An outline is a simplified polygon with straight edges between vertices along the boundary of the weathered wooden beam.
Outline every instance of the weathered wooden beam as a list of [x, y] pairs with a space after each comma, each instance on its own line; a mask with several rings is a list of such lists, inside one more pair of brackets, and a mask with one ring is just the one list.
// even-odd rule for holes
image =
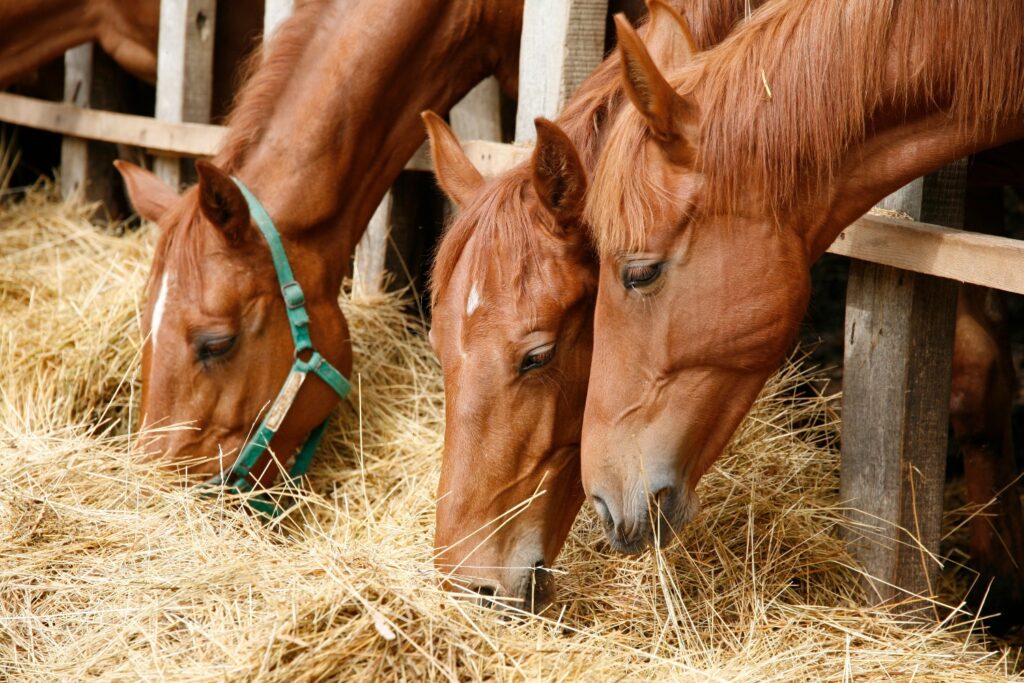
[[[0, 121], [83, 138], [137, 146], [162, 155], [194, 157], [212, 156], [218, 151], [226, 133], [224, 126], [195, 123], [180, 123], [163, 121], [149, 117], [86, 109], [65, 103], [56, 103], [0, 91]], [[469, 140], [462, 143], [466, 153], [483, 175], [496, 175], [528, 158], [533, 149], [528, 145], [513, 145], [483, 140]], [[428, 145], [422, 145], [407, 164], [405, 170], [420, 171], [432, 171]]]
[[515, 139], [521, 143], [535, 140], [534, 118], [538, 116], [554, 117], [583, 81], [599, 64], [603, 55], [608, 0], [525, 0], [520, 54], [519, 91]]
[[[111, 163], [116, 157], [116, 149], [109, 144], [70, 136], [63, 136], [61, 152], [61, 190], [64, 197], [78, 196], [90, 201], [100, 201], [109, 216], [117, 215], [118, 209], [115, 199], [120, 185], [114, 178], [115, 171]], [[78, 108], [118, 106], [122, 88], [118, 87], [123, 71], [93, 43], [87, 43], [65, 52], [64, 100]]]
[[353, 292], [359, 295], [368, 296], [380, 293], [384, 288], [385, 265], [390, 234], [391, 218], [393, 203], [393, 194], [389, 190], [372, 216], [365, 232], [355, 250], [353, 273]]
[[500, 86], [496, 78], [492, 76], [482, 81], [469, 92], [460, 102], [453, 106], [449, 114], [449, 120], [453, 131], [460, 140], [485, 140], [500, 143], [502, 139]]
[[998, 236], [981, 234], [924, 223], [871, 215], [866, 215], [847, 228], [827, 250], [832, 253], [919, 273], [939, 276], [957, 281], [981, 285], [1024, 295], [1024, 241]]
[[[212, 100], [213, 56], [216, 10], [216, 0], [161, 0], [158, 61], [158, 70], [155, 117], [163, 121], [204, 123], [209, 121]], [[173, 186], [178, 187], [188, 175], [184, 174], [181, 159], [158, 157], [154, 165], [155, 172]]]
[[[908, 595], [934, 595], [942, 511], [952, 354], [957, 294], [956, 282], [857, 260], [852, 262], [847, 288], [846, 340], [843, 382], [843, 423], [840, 498], [849, 509], [851, 550], [865, 571], [863, 583], [870, 601], [885, 602]], [[881, 205], [920, 218], [956, 225], [962, 224], [965, 176], [963, 164], [940, 170], [934, 177], [919, 180], [890, 197]]]
[[0, 121], [87, 139], [137, 146], [162, 155], [197, 157], [213, 155], [218, 149], [226, 131], [226, 127], [206, 124], [165, 122], [149, 117], [86, 109], [71, 104], [50, 102], [13, 94], [0, 92]]

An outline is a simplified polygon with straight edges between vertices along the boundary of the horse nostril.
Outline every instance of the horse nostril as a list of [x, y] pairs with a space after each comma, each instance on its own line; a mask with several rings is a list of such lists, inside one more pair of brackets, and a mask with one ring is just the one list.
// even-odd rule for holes
[[674, 487], [670, 486], [665, 486], [652, 493], [652, 499], [656, 505], [660, 506], [665, 503], [669, 503], [674, 495]]
[[534, 571], [545, 569], [545, 563], [543, 559], [541, 559], [534, 563], [533, 567]]
[[487, 585], [481, 585], [473, 587], [476, 592], [483, 597], [488, 598], [493, 598], [496, 594], [496, 590], [493, 586]]
[[613, 525], [613, 520], [607, 505], [603, 499], [599, 496], [595, 495], [591, 497], [593, 505], [602, 523], [605, 527], [610, 529]]

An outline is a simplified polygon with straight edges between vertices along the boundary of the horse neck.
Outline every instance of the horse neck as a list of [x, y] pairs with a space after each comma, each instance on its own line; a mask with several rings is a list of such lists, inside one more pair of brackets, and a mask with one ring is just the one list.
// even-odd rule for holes
[[[688, 79], [706, 112], [702, 148], [709, 186], [733, 209], [740, 186], [761, 192], [765, 212], [789, 224], [807, 226], [803, 235], [810, 256], [817, 258], [845, 226], [889, 193], [917, 177], [965, 155], [1021, 136], [1024, 107], [1024, 11], [1010, 3], [937, 3], [927, 0], [878, 3], [874, 0], [818, 1], [778, 0], [680, 77], [683, 93]], [[764, 90], [747, 87], [748, 83], [764, 83]]]
[[823, 254], [844, 229], [885, 197], [912, 181], [970, 154], [1024, 137], [1024, 122], [1020, 118], [1001, 120], [981, 135], [950, 120], [947, 112], [939, 111], [893, 126], [869, 137], [851, 151], [845, 160], [843, 169], [822, 195], [821, 201], [811, 205], [807, 219], [801, 224], [808, 226], [803, 237], [810, 259], [815, 260]]
[[[308, 244], [332, 263], [338, 286], [353, 251], [377, 205], [426, 135], [419, 113], [429, 108], [444, 113], [485, 76], [517, 62], [522, 0], [491, 2], [480, 0], [432, 0], [421, 2], [367, 0], [345, 3], [338, 0], [313, 13], [314, 27], [280, 93], [258, 105], [267, 107], [266, 122], [257, 141], [223, 153], [218, 162], [246, 182], [264, 204], [287, 239]], [[246, 94], [233, 118], [245, 118]], [[257, 82], [268, 66], [262, 65], [252, 80]]]

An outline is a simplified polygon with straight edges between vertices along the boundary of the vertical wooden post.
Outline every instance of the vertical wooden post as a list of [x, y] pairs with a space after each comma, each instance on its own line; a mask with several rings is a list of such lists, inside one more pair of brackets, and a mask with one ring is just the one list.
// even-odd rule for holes
[[[408, 268], [413, 268], [420, 240], [412, 232], [424, 223], [414, 214], [423, 208], [421, 193], [409, 183], [397, 183], [385, 196], [372, 217], [362, 238], [357, 246], [354, 259], [354, 290], [361, 295], [375, 295], [385, 290], [385, 274], [389, 267], [403, 263]], [[490, 76], [475, 87], [450, 112], [451, 126], [461, 140], [482, 139], [501, 141], [500, 88], [496, 79]], [[403, 283], [402, 272], [395, 282]], [[404, 234], [393, 234], [402, 230]]]
[[500, 86], [496, 78], [492, 76], [485, 79], [476, 86], [457, 104], [452, 109], [449, 116], [452, 129], [461, 140], [487, 140], [500, 142], [502, 138], [500, 101]]
[[272, 36], [275, 30], [280, 24], [291, 16], [294, 10], [294, 0], [265, 0], [263, 40], [265, 44]]
[[[216, 0], [161, 0], [158, 63], [158, 73], [155, 114], [156, 118], [169, 121], [205, 123], [209, 121], [212, 101], [212, 77]], [[156, 173], [174, 187], [180, 187], [189, 174], [183, 167], [181, 159], [169, 157], [157, 157], [154, 166]]]
[[525, 0], [520, 58], [519, 83], [519, 100], [516, 119], [516, 142], [529, 142], [535, 139], [534, 118], [538, 116], [554, 117], [583, 81], [599, 64], [603, 55], [608, 0]]
[[[101, 201], [109, 216], [117, 214], [115, 172], [111, 162], [116, 158], [116, 149], [113, 145], [67, 136], [63, 136], [61, 152], [61, 192], [65, 198], [78, 194], [88, 201]], [[87, 43], [65, 52], [64, 101], [83, 107], [115, 109], [119, 102], [121, 71], [94, 43]]]
[[382, 292], [384, 288], [384, 276], [393, 201], [392, 193], [389, 189], [371, 218], [366, 230], [355, 250], [353, 274], [353, 290], [356, 295], [369, 296]]
[[[934, 594], [943, 501], [953, 338], [957, 296], [957, 282], [853, 260], [848, 281], [845, 338], [842, 456], [840, 498], [850, 509], [850, 549], [866, 571], [865, 589], [871, 601], [883, 602], [911, 595]], [[913, 183], [883, 201], [882, 207], [906, 212], [914, 219], [955, 227], [962, 227], [966, 168], [963, 161]]]

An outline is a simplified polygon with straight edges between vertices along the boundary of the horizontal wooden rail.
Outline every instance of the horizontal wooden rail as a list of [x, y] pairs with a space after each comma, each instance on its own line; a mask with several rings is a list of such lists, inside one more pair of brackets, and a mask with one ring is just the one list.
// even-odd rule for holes
[[11, 123], [92, 140], [137, 146], [160, 153], [184, 156], [211, 156], [220, 145], [226, 129], [222, 126], [190, 123], [170, 123], [152, 118], [84, 108], [65, 103], [52, 102], [6, 93], [0, 93], [0, 121]]
[[1024, 241], [943, 227], [914, 221], [894, 219], [870, 214], [862, 217], [842, 232], [829, 248], [829, 252], [901, 269], [994, 288], [1024, 295]]
[[[148, 117], [96, 110], [0, 92], [0, 121], [82, 138], [141, 147], [155, 154], [197, 157], [212, 156], [218, 151], [226, 131], [224, 126], [163, 121]], [[496, 175], [527, 158], [531, 151], [530, 147], [503, 144], [489, 141], [472, 140], [464, 143], [468, 157], [484, 175]], [[405, 167], [409, 170], [432, 171], [428, 147], [424, 144]]]
[[[841, 233], [828, 250], [833, 253], [902, 269], [1024, 294], [1024, 241], [947, 228], [928, 224], [866, 214]], [[187, 156], [212, 156], [220, 146], [226, 129], [222, 126], [158, 121], [152, 118], [89, 109], [0, 92], [0, 120], [82, 138], [139, 146], [159, 154]], [[471, 139], [463, 143], [469, 158], [485, 176], [496, 175], [528, 158], [531, 147]], [[406, 165], [407, 170], [428, 171], [432, 169], [428, 149], [424, 144]]]

